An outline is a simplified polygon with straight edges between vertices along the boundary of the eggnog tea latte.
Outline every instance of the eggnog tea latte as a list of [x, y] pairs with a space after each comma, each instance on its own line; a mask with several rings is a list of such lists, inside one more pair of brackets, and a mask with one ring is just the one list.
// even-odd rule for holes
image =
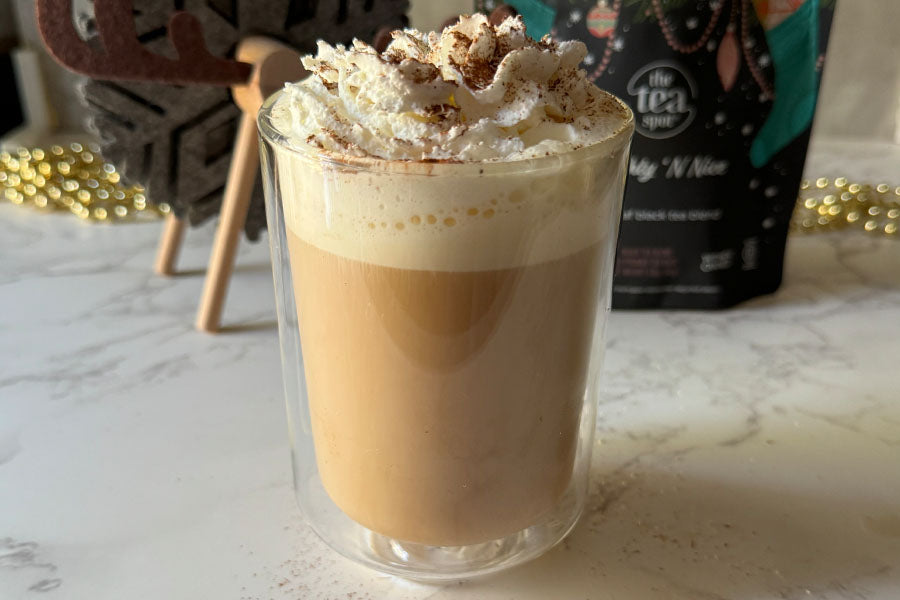
[[282, 200], [317, 468], [326, 494], [350, 519], [388, 538], [432, 546], [461, 546], [503, 538], [529, 527], [551, 513], [572, 482], [576, 453], [587, 413], [593, 429], [593, 381], [600, 348], [598, 323], [605, 313], [632, 120], [627, 107], [589, 83], [578, 66], [585, 53], [581, 42], [532, 41], [517, 18], [492, 27], [484, 17], [473, 15], [438, 34], [399, 30], [382, 55], [359, 41], [350, 48], [319, 43], [318, 55], [302, 59], [311, 77], [288, 86], [271, 108], [271, 125], [284, 142], [275, 148], [276, 184]]

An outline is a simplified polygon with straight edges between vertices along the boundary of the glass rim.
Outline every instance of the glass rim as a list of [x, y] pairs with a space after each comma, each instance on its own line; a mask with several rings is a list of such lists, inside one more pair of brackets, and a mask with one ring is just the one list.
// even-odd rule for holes
[[597, 142], [561, 153], [503, 161], [465, 161], [388, 159], [368, 156], [362, 157], [338, 154], [334, 152], [317, 148], [310, 145], [299, 146], [289, 143], [287, 137], [274, 127], [269, 118], [274, 105], [285, 92], [283, 87], [265, 100], [257, 115], [257, 124], [260, 135], [264, 141], [301, 159], [337, 168], [381, 172], [430, 175], [437, 171], [444, 175], [452, 175], [454, 171], [470, 171], [476, 166], [481, 174], [487, 175], [523, 171], [530, 171], [559, 168], [560, 166], [611, 155], [630, 143], [635, 128], [633, 112], [627, 104], [618, 97], [604, 90], [600, 90], [624, 109], [626, 117], [620, 127], [607, 137]]

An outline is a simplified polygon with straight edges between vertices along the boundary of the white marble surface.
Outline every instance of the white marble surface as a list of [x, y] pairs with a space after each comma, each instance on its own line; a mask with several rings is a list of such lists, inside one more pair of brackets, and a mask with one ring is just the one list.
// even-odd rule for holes
[[[612, 315], [590, 510], [569, 540], [540, 559], [499, 576], [442, 587], [417, 585], [364, 570], [331, 553], [305, 527], [293, 502], [267, 246], [244, 246], [225, 315], [232, 328], [215, 338], [191, 329], [211, 230], [192, 231], [181, 264], [185, 274], [168, 280], [150, 272], [158, 226], [90, 226], [66, 215], [45, 216], [0, 204], [0, 599], [302, 599], [313, 598], [690, 600], [847, 599], [896, 600], [900, 592], [900, 241], [847, 234], [792, 237], [782, 291], [727, 312], [619, 312]], [[899, 183], [897, 147], [820, 143], [812, 173], [841, 172]]]

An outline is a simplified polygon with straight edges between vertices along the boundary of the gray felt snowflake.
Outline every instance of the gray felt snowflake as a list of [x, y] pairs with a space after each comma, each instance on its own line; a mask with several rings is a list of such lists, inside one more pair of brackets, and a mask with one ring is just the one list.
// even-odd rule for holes
[[[115, 163], [127, 180], [145, 185], [151, 200], [170, 204], [178, 216], [197, 224], [218, 213], [239, 116], [228, 89], [210, 86], [180, 86], [142, 82], [114, 82], [84, 79], [80, 94], [89, 111], [88, 126], [100, 137], [103, 154]], [[264, 35], [276, 38], [304, 52], [314, 51], [316, 39], [348, 43], [354, 38], [370, 40], [381, 26], [399, 27], [407, 24], [408, 0], [331, 0], [322, 3], [303, 0], [143, 0], [134, 3], [134, 20], [139, 39], [149, 51], [174, 57], [165, 28], [173, 11], [187, 10], [201, 22], [207, 47], [216, 56], [231, 56], [240, 40], [251, 35]], [[253, 240], [266, 225], [260, 185], [256, 187], [244, 231]], [[77, 19], [86, 38], [95, 35], [89, 15]]]

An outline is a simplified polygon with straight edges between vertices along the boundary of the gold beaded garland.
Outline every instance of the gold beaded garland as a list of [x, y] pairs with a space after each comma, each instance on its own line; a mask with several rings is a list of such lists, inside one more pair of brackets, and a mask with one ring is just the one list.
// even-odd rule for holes
[[891, 237], [897, 237], [900, 220], [900, 187], [893, 187], [883, 183], [874, 185], [849, 182], [844, 176], [833, 179], [821, 178], [802, 182], [798, 200], [792, 218], [791, 227], [793, 231], [808, 233], [850, 228]]
[[151, 203], [144, 195], [144, 188], [138, 185], [126, 186], [121, 183], [121, 177], [112, 164], [104, 161], [96, 144], [71, 143], [67, 149], [59, 145], [50, 146], [49, 150], [20, 148], [13, 153], [0, 152], [0, 196], [15, 204], [30, 205], [45, 211], [68, 210], [82, 219], [103, 222], [152, 220], [168, 214], [171, 209], [167, 203]]
[[[20, 148], [14, 153], [0, 152], [0, 196], [15, 204], [30, 205], [43, 210], [68, 210], [82, 219], [104, 222], [148, 220], [166, 215], [172, 210], [167, 203], [153, 203], [147, 199], [141, 186], [124, 186], [114, 165], [103, 160], [96, 144], [71, 143], [67, 149], [55, 144], [49, 150]], [[900, 187], [852, 183], [842, 176], [832, 180], [825, 178], [803, 181], [791, 223], [791, 231], [809, 233], [849, 228], [900, 238]]]

